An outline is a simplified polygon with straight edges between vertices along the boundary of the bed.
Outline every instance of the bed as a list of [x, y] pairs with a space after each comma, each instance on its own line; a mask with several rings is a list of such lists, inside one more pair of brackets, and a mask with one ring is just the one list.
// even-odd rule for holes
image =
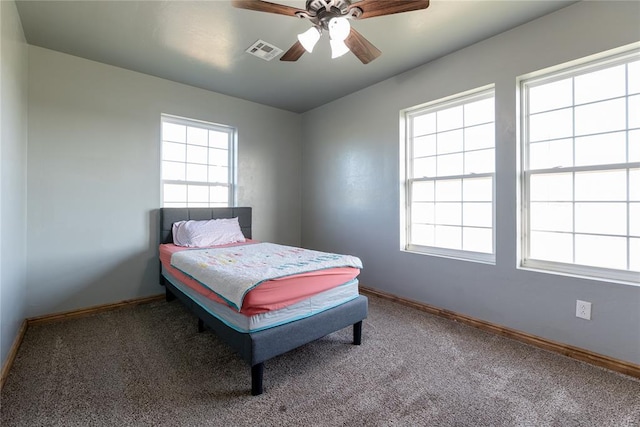
[[[366, 296], [356, 295], [351, 297], [338, 305], [300, 319], [288, 321], [279, 321], [272, 327], [267, 326], [256, 330], [237, 327], [233, 317], [227, 317], [211, 309], [212, 302], [188, 290], [181, 280], [161, 265], [160, 282], [165, 288], [167, 302], [178, 299], [198, 317], [198, 331], [211, 330], [239, 354], [251, 366], [251, 394], [255, 396], [263, 393], [263, 379], [264, 363], [270, 359], [344, 328], [353, 326], [353, 344], [360, 345], [362, 337], [362, 322], [368, 315], [368, 302]], [[202, 220], [228, 218], [237, 218], [242, 232], [247, 239], [252, 239], [252, 209], [248, 206], [234, 208], [160, 208], [160, 243], [164, 244], [173, 242], [172, 227], [174, 223], [184, 220]]]

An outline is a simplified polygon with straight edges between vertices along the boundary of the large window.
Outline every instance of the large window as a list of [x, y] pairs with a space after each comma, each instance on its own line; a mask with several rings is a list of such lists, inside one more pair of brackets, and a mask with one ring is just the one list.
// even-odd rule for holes
[[235, 163], [235, 129], [225, 126], [166, 115], [162, 115], [162, 204], [166, 207], [225, 207], [234, 205]]
[[640, 281], [640, 159], [640, 56], [638, 50], [623, 56], [611, 57], [572, 68], [531, 77], [521, 82], [523, 128], [523, 266], [547, 270], [621, 280]]
[[495, 134], [494, 115], [494, 88], [483, 89], [459, 95], [407, 110], [403, 112], [405, 127], [404, 147], [405, 157], [404, 179], [405, 193], [403, 208], [405, 219], [403, 226], [404, 240], [403, 245], [405, 250], [437, 255], [490, 262], [495, 261], [494, 224]]

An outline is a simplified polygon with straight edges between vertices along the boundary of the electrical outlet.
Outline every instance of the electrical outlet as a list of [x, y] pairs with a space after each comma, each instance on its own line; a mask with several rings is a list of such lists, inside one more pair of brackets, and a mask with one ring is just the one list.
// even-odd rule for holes
[[588, 320], [591, 320], [591, 302], [584, 301], [580, 300], [576, 300], [576, 317], [581, 318]]

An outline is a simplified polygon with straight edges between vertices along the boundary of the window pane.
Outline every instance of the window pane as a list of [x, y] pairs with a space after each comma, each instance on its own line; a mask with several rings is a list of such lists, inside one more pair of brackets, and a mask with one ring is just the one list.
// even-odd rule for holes
[[462, 249], [462, 231], [461, 227], [443, 226], [435, 226], [435, 245], [439, 247], [453, 249]]
[[584, 137], [576, 138], [575, 149], [575, 166], [622, 163], [626, 162], [626, 132], [617, 132]]
[[162, 180], [185, 180], [185, 163], [166, 161], [162, 161]]
[[210, 202], [215, 203], [227, 204], [229, 200], [228, 187], [216, 186], [209, 187], [210, 197]]
[[436, 157], [425, 157], [423, 158], [416, 158], [414, 161], [413, 173], [413, 177], [417, 178], [424, 177], [436, 177]]
[[562, 139], [545, 142], [532, 143], [529, 147], [529, 168], [533, 170], [540, 169], [546, 169], [558, 167], [569, 167], [573, 166], [573, 139]]
[[461, 201], [462, 194], [461, 193], [461, 180], [444, 180], [435, 182], [435, 201]]
[[493, 148], [495, 145], [495, 127], [494, 123], [490, 123], [484, 125], [469, 127], [471, 128], [465, 128], [464, 133], [464, 150], [473, 150], [485, 148]]
[[413, 121], [413, 137], [429, 134], [436, 133], [436, 113], [431, 113], [413, 117], [412, 123]]
[[228, 156], [229, 152], [227, 150], [223, 150], [210, 148], [209, 150], [209, 164], [211, 165], [224, 166], [228, 166]]
[[[493, 254], [493, 176], [495, 169], [495, 113], [493, 90], [486, 90], [480, 94], [464, 95], [455, 101], [456, 106], [447, 98], [445, 106], [432, 105], [417, 113], [405, 112], [410, 128], [407, 136], [407, 182], [410, 187], [409, 204], [405, 207], [409, 224], [409, 244], [436, 247], [462, 251], [462, 238], [463, 204], [478, 202], [465, 207], [468, 217], [466, 223], [472, 224], [472, 228], [481, 224], [485, 229], [479, 233], [488, 235], [492, 238], [487, 242], [476, 243], [471, 250]], [[465, 195], [469, 200], [463, 201], [462, 185], [465, 181]], [[478, 172], [488, 176], [474, 178]], [[468, 247], [472, 247], [474, 240], [470, 240]], [[471, 253], [470, 258], [479, 257]], [[490, 259], [482, 255], [483, 260]]]
[[437, 131], [441, 132], [454, 129], [463, 127], [463, 106], [456, 106], [448, 109], [437, 111]]
[[463, 225], [467, 226], [488, 227], [493, 227], [492, 212], [492, 203], [463, 203]]
[[493, 201], [493, 181], [491, 177], [483, 177], [481, 178], [465, 178], [463, 181], [463, 201]]
[[640, 271], [640, 238], [631, 238], [630, 241], [630, 270], [635, 271]]
[[187, 143], [195, 145], [207, 146], [208, 144], [207, 137], [209, 132], [205, 129], [193, 127], [187, 127]]
[[483, 173], [489, 173], [494, 171], [495, 167], [494, 163], [495, 155], [493, 149], [486, 149], [484, 150], [465, 152], [465, 167], [464, 174]]
[[629, 181], [630, 185], [629, 190], [629, 200], [634, 201], [640, 201], [640, 169], [630, 169], [629, 172]]
[[459, 129], [457, 130], [439, 133], [437, 135], [437, 150], [438, 154], [456, 153], [463, 151], [463, 130]]
[[529, 110], [530, 114], [546, 111], [558, 109], [572, 105], [573, 94], [572, 83], [572, 78], [559, 81], [529, 88], [528, 98], [529, 102]]
[[411, 219], [412, 223], [422, 223], [435, 224], [435, 204], [427, 202], [416, 202], [412, 204]]
[[207, 164], [208, 156], [208, 152], [207, 148], [198, 146], [187, 145], [187, 162], [194, 163]]
[[433, 135], [419, 137], [413, 140], [413, 156], [418, 157], [431, 156], [436, 154], [436, 137], [437, 136]]
[[624, 96], [626, 91], [625, 88], [626, 83], [625, 78], [625, 64], [593, 72], [575, 77], [575, 103], [579, 104], [617, 97]]
[[533, 201], [573, 201], [573, 177], [571, 173], [557, 173], [555, 174], [546, 174], [532, 175], [530, 181], [530, 199]]
[[194, 203], [208, 203], [209, 199], [208, 200], [209, 194], [208, 187], [200, 185], [188, 185], [188, 200], [189, 204]]
[[484, 123], [493, 122], [494, 120], [494, 97], [489, 98], [469, 103], [464, 105], [464, 126], [471, 126]]
[[448, 176], [463, 175], [463, 155], [460, 153], [456, 154], [451, 154], [447, 155], [437, 156], [437, 176], [441, 177], [444, 176]]
[[537, 231], [554, 231], [573, 232], [573, 203], [559, 203], [537, 202], [532, 202], [530, 208], [530, 229]]
[[423, 181], [419, 182], [413, 182], [412, 187], [412, 201], [416, 202], [419, 201], [434, 201], [434, 194], [435, 194], [433, 181]]
[[575, 244], [576, 255], [575, 260], [576, 264], [615, 269], [627, 269], [626, 238], [620, 237], [597, 236], [577, 234]]
[[165, 184], [163, 186], [163, 201], [167, 202], [171, 202], [178, 203], [187, 201], [187, 185]]
[[575, 175], [575, 200], [580, 201], [625, 201], [627, 198], [626, 171], [619, 170], [613, 171], [577, 172]]
[[213, 131], [209, 130], [209, 147], [216, 148], [228, 150], [229, 148], [229, 134], [225, 132]]
[[[183, 124], [175, 124], [170, 121], [178, 119], [170, 119], [162, 115], [162, 129], [163, 137], [161, 159], [161, 167], [163, 206], [202, 207], [227, 207], [230, 203], [230, 196], [233, 192], [233, 183], [229, 181], [234, 177], [231, 161], [234, 147], [231, 142], [235, 136], [235, 131], [231, 127], [227, 130], [217, 130], [220, 126], [187, 119], [179, 119]], [[184, 181], [184, 185], [167, 184], [167, 182]], [[207, 183], [218, 182], [225, 185], [211, 186]]]
[[572, 235], [567, 233], [560, 233], [542, 232], [532, 231], [530, 241], [530, 256], [534, 259], [551, 261], [569, 263], [573, 263], [573, 246]]
[[229, 172], [228, 168], [224, 167], [220, 167], [210, 166], [209, 169], [209, 182], [215, 182], [229, 184]]
[[533, 142], [538, 141], [544, 141], [552, 139], [557, 139], [569, 137], [573, 136], [573, 114], [572, 109], [564, 109], [545, 113], [541, 113], [530, 116], [529, 123], [529, 141]]
[[492, 229], [482, 228], [473, 228], [463, 227], [463, 250], [485, 253], [493, 253]]
[[630, 203], [629, 208], [629, 212], [630, 228], [629, 233], [630, 235], [640, 237], [640, 203]]
[[462, 212], [460, 203], [435, 203], [435, 223], [441, 225], [461, 225], [462, 221]]
[[412, 226], [411, 231], [411, 241], [413, 244], [427, 246], [435, 246], [435, 227], [432, 225], [423, 225], [417, 224]]
[[186, 127], [187, 126], [164, 122], [162, 125], [162, 139], [165, 141], [170, 141], [184, 143], [186, 142]]
[[187, 180], [190, 181], [203, 182], [207, 182], [207, 165], [192, 164], [188, 163], [186, 166], [186, 172]]
[[636, 61], [628, 64], [628, 73], [627, 71], [628, 79], [628, 94], [640, 93], [640, 61]]
[[629, 162], [640, 162], [640, 130], [629, 131]]
[[616, 100], [604, 101], [580, 106], [575, 108], [575, 135], [585, 135], [597, 133], [616, 131], [625, 129], [626, 123], [626, 110], [625, 99], [614, 99]]
[[640, 95], [636, 95], [628, 98], [628, 126], [631, 130], [631, 128], [640, 128]]
[[627, 208], [626, 203], [575, 203], [575, 231], [581, 233], [604, 234], [626, 235], [627, 229]]
[[167, 160], [174, 161], [184, 162], [186, 157], [186, 145], [182, 144], [174, 143], [164, 141], [162, 148], [162, 156], [163, 160]]

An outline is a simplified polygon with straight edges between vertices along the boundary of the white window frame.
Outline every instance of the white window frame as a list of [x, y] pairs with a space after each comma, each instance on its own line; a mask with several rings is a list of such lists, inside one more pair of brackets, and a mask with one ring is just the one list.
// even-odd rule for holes
[[[209, 187], [213, 186], [226, 187], [228, 191], [228, 198], [226, 207], [232, 207], [236, 206], [237, 194], [237, 154], [238, 133], [236, 128], [229, 126], [193, 119], [166, 114], [161, 114], [161, 136], [160, 140], [161, 148], [161, 154], [160, 158], [161, 166], [160, 192], [161, 198], [161, 206], [179, 207], [175, 202], [170, 205], [165, 205], [164, 194], [164, 184], [192, 185]], [[169, 123], [226, 133], [228, 136], [228, 183], [203, 181], [177, 180], [173, 180], [163, 179], [162, 165], [165, 159], [162, 147], [164, 140], [162, 133], [163, 123]], [[223, 207], [210, 201], [206, 207]], [[187, 200], [183, 207], [190, 207], [187, 192]], [[186, 158], [184, 162], [186, 168], [187, 163]]]
[[[634, 284], [640, 283], [640, 273], [628, 269], [623, 270], [537, 259], [531, 258], [530, 247], [531, 220], [530, 181], [531, 176], [538, 174], [571, 173], [589, 171], [601, 171], [626, 170], [627, 200], [627, 236], [611, 235], [617, 237], [627, 237], [627, 268], [630, 267], [629, 225], [630, 215], [629, 208], [631, 201], [629, 197], [629, 171], [640, 167], [640, 162], [629, 162], [628, 156], [627, 163], [605, 164], [586, 166], [577, 166], [530, 170], [529, 165], [529, 119], [528, 88], [557, 81], [634, 61], [640, 59], [640, 50], [635, 43], [633, 49], [623, 48], [538, 72], [529, 74], [518, 78], [520, 98], [520, 143], [520, 179], [521, 183], [520, 244], [521, 254], [518, 267], [547, 273], [599, 279], [610, 281]], [[629, 123], [627, 114], [625, 130], [627, 134], [626, 143], [627, 156], [629, 152]], [[576, 234], [584, 234], [575, 232], [575, 216], [572, 231], [566, 233], [573, 235], [574, 247]], [[628, 107], [629, 94], [627, 89], [623, 97]], [[575, 133], [568, 138], [573, 139], [573, 147], [575, 147]], [[574, 196], [572, 202], [574, 215], [576, 201]], [[576, 109], [575, 98], [570, 108]], [[575, 262], [575, 250], [572, 256]], [[602, 236], [610, 236], [605, 232]], [[575, 128], [575, 115], [573, 124]], [[584, 137], [590, 135], [578, 135]], [[575, 148], [573, 154], [575, 160]]]
[[[493, 172], [417, 178], [413, 178], [413, 149], [412, 145], [413, 137], [413, 130], [412, 121], [414, 117], [486, 99], [493, 98], [495, 103], [495, 86], [491, 84], [406, 109], [400, 112], [401, 127], [400, 171], [401, 175], [400, 221], [401, 251], [416, 253], [432, 256], [442, 257], [491, 264], [495, 264], [496, 256], [496, 146], [494, 138], [494, 167]], [[433, 181], [475, 178], [492, 177], [491, 224], [491, 238], [492, 252], [490, 253], [415, 244], [411, 242], [411, 208], [412, 204], [411, 189], [412, 182], [427, 181]], [[495, 131], [495, 109], [494, 111], [494, 133]], [[462, 205], [465, 199], [460, 199]]]

